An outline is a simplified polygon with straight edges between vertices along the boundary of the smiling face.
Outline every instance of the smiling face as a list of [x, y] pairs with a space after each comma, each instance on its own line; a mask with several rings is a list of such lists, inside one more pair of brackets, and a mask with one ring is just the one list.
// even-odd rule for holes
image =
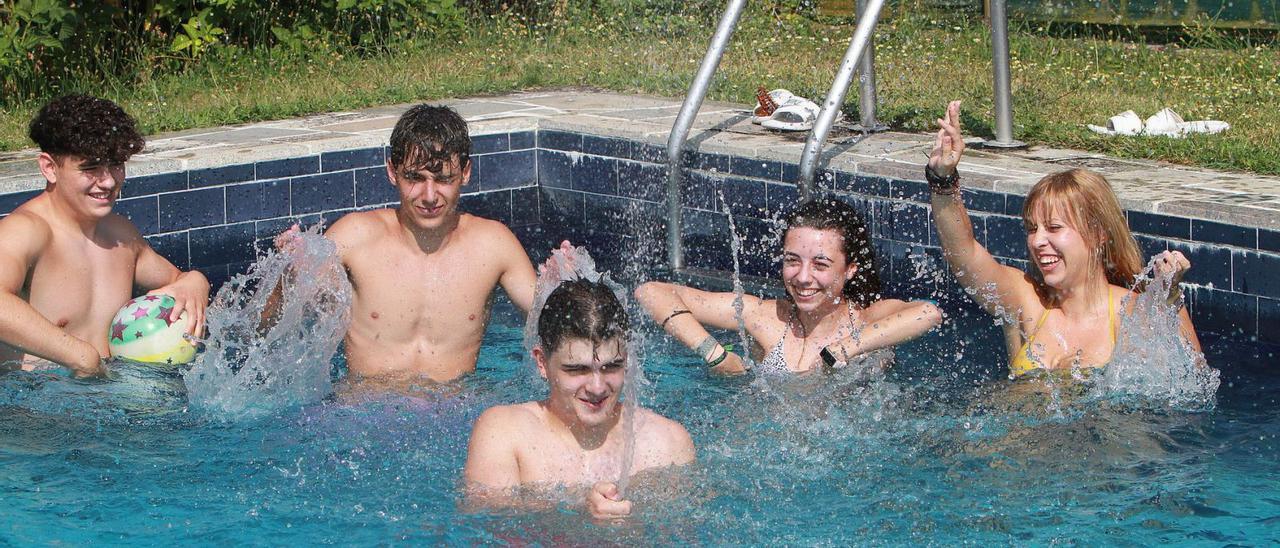
[[457, 205], [462, 186], [469, 182], [471, 164], [460, 165], [458, 156], [454, 155], [447, 161], [429, 162], [424, 165], [409, 161], [397, 168], [388, 163], [388, 176], [393, 182], [400, 194], [399, 216], [414, 227], [424, 230], [432, 230], [442, 228], [452, 221], [457, 213]]
[[1106, 277], [1097, 251], [1100, 244], [1080, 232], [1058, 208], [1043, 207], [1037, 209], [1035, 214], [1024, 220], [1027, 236], [1027, 243], [1030, 260], [1036, 265], [1046, 286], [1059, 291], [1080, 287], [1092, 277]]
[[547, 408], [569, 426], [579, 425], [587, 428], [611, 425], [618, 417], [620, 409], [618, 402], [624, 383], [627, 359], [625, 343], [623, 337], [616, 337], [597, 344], [586, 338], [568, 338], [548, 355], [540, 345], [534, 348], [533, 353], [541, 375], [547, 379], [550, 389]]
[[90, 161], [76, 155], [62, 155], [56, 156], [41, 152], [38, 161], [41, 171], [51, 185], [54, 198], [61, 205], [71, 212], [73, 216], [90, 221], [97, 221], [109, 215], [115, 202], [119, 196], [125, 177], [125, 168], [123, 163], [113, 163], [102, 161]]
[[837, 299], [842, 293], [846, 282], [852, 278], [858, 266], [848, 262], [843, 248], [843, 238], [837, 231], [800, 227], [796, 227], [787, 231], [784, 240], [782, 276], [784, 285], [799, 311], [811, 313], [838, 303]]

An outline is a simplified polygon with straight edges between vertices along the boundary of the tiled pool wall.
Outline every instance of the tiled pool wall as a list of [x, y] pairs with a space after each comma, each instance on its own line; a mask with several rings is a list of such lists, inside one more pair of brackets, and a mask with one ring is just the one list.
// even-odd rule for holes
[[[619, 273], [649, 272], [665, 263], [665, 148], [653, 143], [550, 129], [473, 136], [473, 174], [460, 202], [464, 210], [509, 224], [535, 256], [563, 238], [590, 248], [600, 264]], [[393, 205], [398, 199], [384, 172], [385, 146], [330, 152], [311, 156], [129, 178], [115, 209], [130, 218], [159, 252], [180, 267], [201, 269], [215, 285], [246, 269], [262, 246], [291, 223], [331, 222], [347, 212]], [[1139, 212], [1128, 212], [1130, 224], [1147, 256], [1167, 248], [1183, 251], [1191, 259], [1189, 306], [1198, 329], [1280, 343], [1280, 231]], [[796, 164], [693, 151], [686, 156], [683, 199], [686, 258], [690, 267], [724, 271], [732, 269], [730, 219], [723, 211], [726, 203], [744, 247], [739, 266], [746, 275], [776, 277], [778, 240], [777, 221], [798, 199]], [[826, 171], [818, 176], [820, 188], [853, 204], [865, 216], [877, 246], [880, 272], [889, 296], [937, 298], [946, 306], [972, 306], [944, 267], [931, 220], [928, 187], [920, 181]], [[1005, 263], [1026, 268], [1021, 195], [966, 189], [964, 195], [978, 240]], [[35, 191], [0, 196], [0, 214], [6, 214]]]

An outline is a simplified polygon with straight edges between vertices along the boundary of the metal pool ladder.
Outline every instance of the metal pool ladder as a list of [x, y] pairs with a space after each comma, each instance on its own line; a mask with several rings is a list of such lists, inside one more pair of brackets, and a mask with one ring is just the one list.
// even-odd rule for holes
[[[820, 107], [820, 112], [802, 153], [799, 178], [796, 182], [802, 203], [813, 199], [814, 176], [822, 148], [845, 97], [855, 69], [860, 68], [860, 124], [865, 132], [887, 129], [875, 119], [876, 98], [872, 36], [885, 0], [858, 0], [859, 14], [857, 26], [831, 89]], [[669, 136], [667, 147], [668, 160], [667, 199], [668, 212], [667, 227], [668, 266], [674, 270], [683, 269], [685, 265], [682, 235], [682, 190], [680, 185], [686, 139], [728, 42], [736, 28], [746, 0], [729, 0], [707, 52], [686, 96]], [[1012, 117], [1010, 95], [1007, 25], [1004, 7], [1007, 0], [991, 0], [991, 12], [996, 120], [996, 139], [983, 144], [1000, 147], [1023, 146], [1012, 138]]]

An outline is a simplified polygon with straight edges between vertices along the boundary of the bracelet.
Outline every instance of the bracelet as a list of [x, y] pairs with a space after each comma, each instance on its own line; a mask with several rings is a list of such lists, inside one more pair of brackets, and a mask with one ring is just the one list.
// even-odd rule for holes
[[691, 314], [691, 311], [686, 309], [680, 309], [674, 311], [667, 316], [660, 324], [660, 328], [664, 330], [667, 323], [673, 318], [679, 315], [686, 314]]
[[713, 336], [709, 334], [695, 349], [695, 351], [699, 357], [705, 361], [707, 355], [709, 355], [714, 348], [721, 346], [718, 340]]
[[717, 359], [710, 361], [706, 362], [708, 367], [713, 368], [717, 366], [726, 360], [727, 357], [730, 353], [730, 349], [722, 347], [723, 351], [721, 355]]
[[944, 177], [940, 175], [933, 169], [931, 165], [926, 164], [925, 169], [925, 177], [933, 193], [944, 195], [954, 195], [959, 189], [958, 181], [959, 179], [958, 170], [953, 171], [949, 176]]

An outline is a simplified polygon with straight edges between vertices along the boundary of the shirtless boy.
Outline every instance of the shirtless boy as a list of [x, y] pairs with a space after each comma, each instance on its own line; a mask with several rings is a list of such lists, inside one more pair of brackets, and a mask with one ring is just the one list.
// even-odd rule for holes
[[189, 334], [202, 332], [210, 285], [199, 271], [183, 272], [153, 250], [129, 220], [111, 212], [125, 179], [125, 161], [145, 146], [132, 118], [111, 101], [80, 95], [58, 98], [42, 108], [30, 125], [29, 137], [39, 145], [38, 165], [47, 182], [45, 190], [0, 220], [0, 364], [19, 364], [29, 370], [37, 357], [65, 366], [78, 376], [103, 374], [102, 358], [109, 355], [108, 327], [115, 313], [133, 296], [134, 289], [171, 295], [178, 301], [170, 317], [175, 320], [185, 312], [190, 315]]
[[469, 181], [472, 165], [469, 158], [471, 142], [465, 121], [454, 111], [444, 106], [417, 105], [406, 112], [397, 123], [391, 137], [387, 174], [401, 196], [398, 208], [350, 213], [330, 226], [325, 236], [337, 244], [338, 252], [354, 288], [351, 324], [344, 340], [349, 371], [355, 378], [392, 380], [419, 378], [445, 382], [473, 371], [485, 328], [492, 289], [500, 285], [517, 306], [526, 312], [532, 303], [536, 275], [526, 252], [511, 231], [502, 223], [458, 212], [460, 191]]
[[[563, 283], [550, 294], [538, 321], [540, 344], [532, 350], [539, 372], [550, 388], [546, 400], [491, 407], [478, 418], [472, 431], [464, 474], [471, 503], [481, 505], [508, 505], [516, 502], [507, 495], [518, 485], [562, 486], [593, 485], [586, 499], [590, 513], [599, 519], [630, 514], [632, 503], [621, 498], [614, 482], [619, 478], [626, 444], [620, 401], [627, 364], [626, 342], [628, 326], [625, 310], [606, 284], [576, 279]], [[631, 472], [689, 463], [695, 459], [694, 444], [684, 427], [647, 409], [637, 409]]]

